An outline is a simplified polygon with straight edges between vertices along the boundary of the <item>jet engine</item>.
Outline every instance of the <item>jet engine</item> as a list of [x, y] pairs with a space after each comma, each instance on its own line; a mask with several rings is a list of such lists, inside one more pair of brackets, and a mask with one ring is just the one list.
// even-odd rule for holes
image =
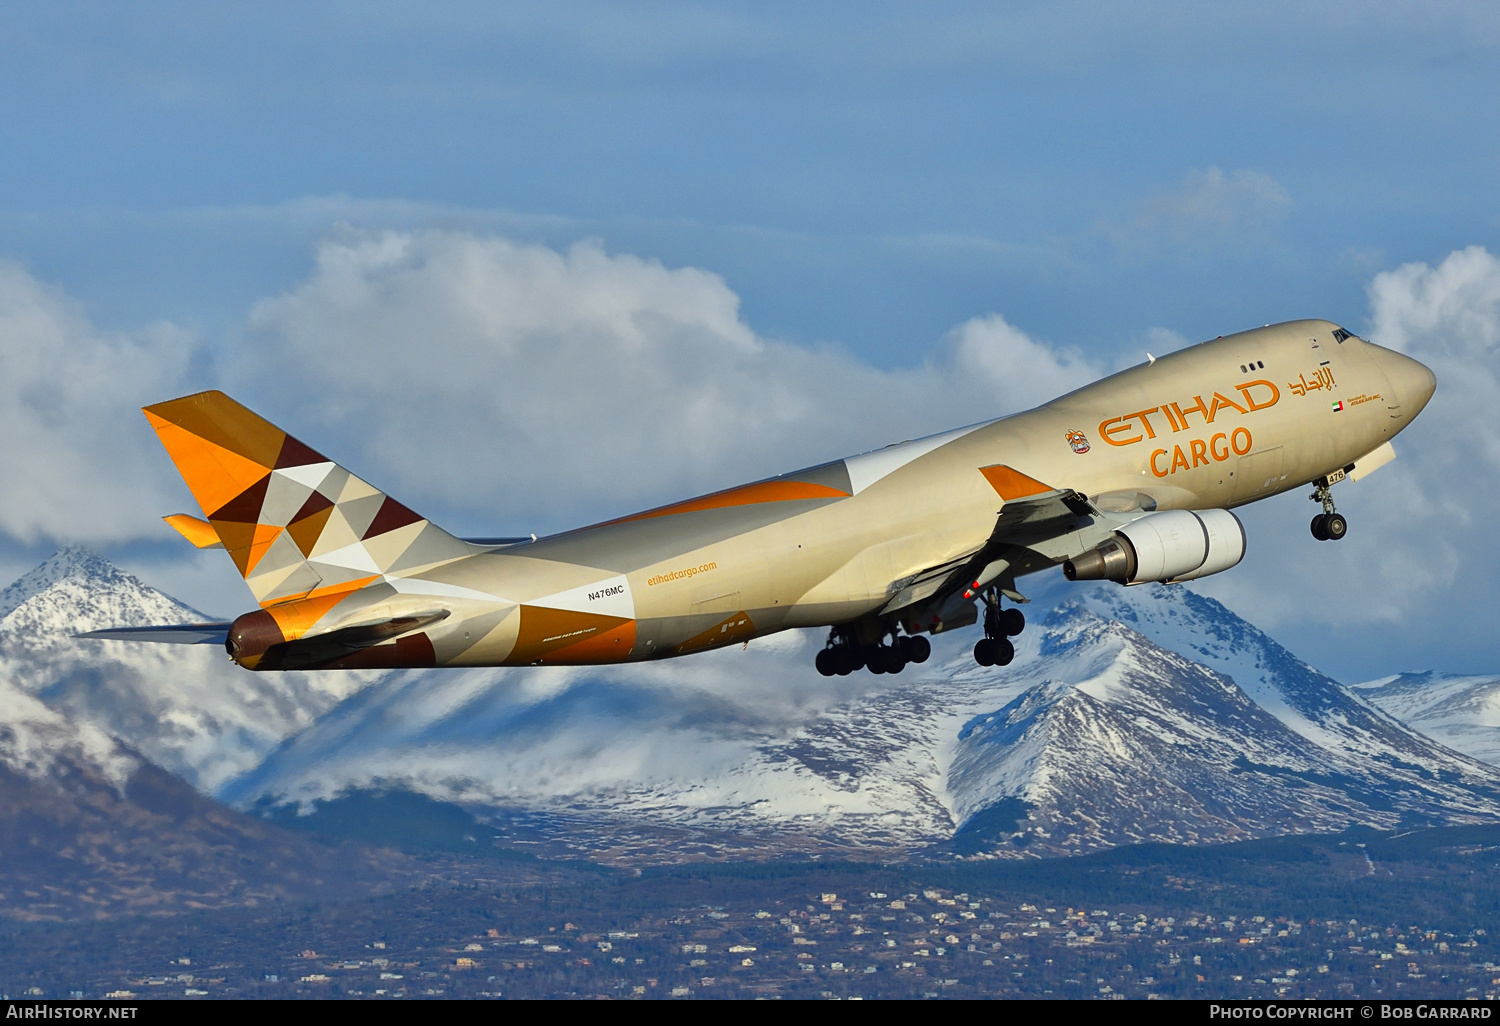
[[1125, 525], [1099, 546], [1063, 564], [1064, 576], [1070, 580], [1111, 580], [1126, 584], [1187, 581], [1226, 570], [1238, 564], [1245, 554], [1246, 538], [1243, 526], [1234, 513], [1221, 509], [1197, 511], [1175, 510], [1148, 514]]

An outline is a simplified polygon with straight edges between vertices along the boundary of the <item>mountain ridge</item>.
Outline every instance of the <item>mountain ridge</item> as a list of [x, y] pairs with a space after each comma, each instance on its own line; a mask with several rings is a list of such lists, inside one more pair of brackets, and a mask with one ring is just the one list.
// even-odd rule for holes
[[1368, 697], [1322, 674], [1220, 604], [1180, 586], [1061, 585], [1040, 580], [1036, 598], [1056, 604], [1017, 639], [1018, 658], [1006, 668], [980, 668], [967, 653], [973, 637], [939, 635], [930, 661], [896, 676], [819, 677], [811, 666], [817, 631], [789, 632], [685, 660], [604, 666], [256, 675], [235, 669], [208, 648], [79, 642], [65, 635], [100, 614], [194, 616], [194, 612], [96, 557], [74, 551], [38, 568], [0, 596], [0, 675], [24, 679], [30, 696], [132, 746], [241, 809], [312, 809], [346, 794], [402, 791], [466, 808], [502, 835], [518, 830], [567, 851], [624, 863], [800, 852], [886, 858], [962, 849], [969, 857], [1080, 853], [1151, 840], [1199, 843], [1410, 822], [1476, 822], [1500, 819], [1500, 771], [1405, 726]]
[[1486, 762], [1500, 763], [1500, 678], [1493, 675], [1457, 675], [1426, 671], [1398, 674], [1353, 686], [1356, 693], [1391, 716], [1418, 729], [1449, 747]]
[[[406, 672], [379, 682], [283, 745], [225, 793], [235, 803], [327, 801], [346, 789], [407, 789], [464, 806], [567, 816], [575, 831], [580, 817], [749, 834], [805, 835], [810, 821], [830, 848], [862, 847], [891, 854], [926, 850], [963, 832], [973, 818], [1009, 801], [1027, 807], [1021, 836], [995, 845], [996, 855], [1069, 854], [1152, 839], [1207, 843], [1293, 832], [1339, 830], [1356, 823], [1389, 828], [1406, 818], [1472, 823], [1500, 816], [1500, 772], [1409, 731], [1300, 661], [1266, 648], [1275, 643], [1257, 632], [1244, 637], [1263, 648], [1244, 665], [1262, 672], [1253, 686], [1281, 694], [1301, 688], [1290, 724], [1255, 702], [1232, 679], [1093, 612], [1088, 601], [1074, 600], [1021, 636], [1017, 661], [1000, 671], [974, 666], [965, 640], [941, 639], [933, 660], [790, 727], [756, 722], [720, 695], [694, 694], [679, 668], [674, 689], [662, 687], [664, 669], [557, 672], [535, 702], [517, 696], [528, 684], [514, 671], [470, 671], [460, 680]], [[678, 754], [716, 742], [736, 752], [727, 767], [705, 763], [663, 772], [660, 755], [645, 773], [640, 761], [587, 772], [591, 746], [621, 735], [648, 737], [647, 745]], [[974, 768], [996, 744], [979, 722], [1014, 719], [1024, 704], [1027, 716], [1045, 715], [1055, 738], [1017, 729], [987, 776]], [[795, 678], [809, 638], [781, 640], [786, 659], [751, 661], [742, 676], [755, 680], [774, 664]], [[1224, 627], [1225, 607], [1208, 601], [1177, 609], [1177, 633], [1193, 611], [1197, 632]], [[1158, 810], [1120, 800], [1122, 794], [1163, 792], [1169, 779], [1184, 783]], [[1183, 600], [1171, 595], [1136, 599], [1138, 624]], [[1113, 760], [1098, 741], [1103, 736], [1134, 737], [1133, 759]], [[1089, 786], [1086, 767], [1111, 764], [1115, 786]], [[704, 668], [750, 659], [750, 655], [699, 656]], [[548, 745], [557, 758], [527, 764], [523, 753]], [[1153, 716], [1154, 742], [1139, 724]], [[717, 735], [703, 724], [718, 715]], [[1070, 715], [1075, 729], [1056, 733]]]
[[85, 549], [68, 546], [0, 592], [0, 677], [77, 721], [126, 740], [151, 761], [179, 775], [207, 793], [213, 793], [223, 781], [257, 764], [267, 751], [373, 678], [368, 674], [322, 674], [254, 675], [238, 670], [217, 645], [184, 646], [77, 639], [74, 634], [105, 627], [205, 621], [204, 614], [145, 584], [138, 578]]

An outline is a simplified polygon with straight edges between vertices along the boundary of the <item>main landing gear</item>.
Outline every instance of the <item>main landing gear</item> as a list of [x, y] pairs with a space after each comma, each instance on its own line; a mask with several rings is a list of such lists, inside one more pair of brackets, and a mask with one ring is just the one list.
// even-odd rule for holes
[[1308, 498], [1321, 503], [1324, 512], [1312, 518], [1310, 529], [1314, 538], [1320, 541], [1341, 540], [1347, 532], [1347, 521], [1342, 515], [1337, 513], [1331, 495], [1331, 485], [1345, 476], [1340, 471], [1337, 477], [1330, 481], [1332, 475], [1319, 478], [1314, 482], [1315, 492]]
[[888, 644], [882, 639], [874, 645], [859, 645], [850, 631], [835, 627], [830, 633], [827, 647], [818, 653], [814, 665], [823, 676], [847, 675], [863, 667], [875, 674], [899, 673], [910, 663], [924, 663], [931, 655], [931, 645], [927, 638], [920, 635], [902, 636], [892, 634]]
[[999, 604], [999, 596], [993, 588], [984, 593], [985, 609], [984, 623], [986, 636], [975, 644], [973, 652], [976, 662], [982, 666], [1007, 665], [1014, 659], [1015, 649], [1009, 638], [1020, 634], [1025, 628], [1025, 617], [1019, 609], [1014, 608], [1002, 609]]

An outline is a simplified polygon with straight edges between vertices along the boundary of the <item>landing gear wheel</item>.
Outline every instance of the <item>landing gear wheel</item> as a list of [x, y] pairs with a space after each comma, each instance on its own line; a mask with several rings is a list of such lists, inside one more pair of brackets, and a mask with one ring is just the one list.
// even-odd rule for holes
[[919, 636], [909, 636], [902, 639], [902, 649], [909, 662], [919, 664], [924, 663], [931, 655], [931, 645], [927, 638]]
[[[1314, 481], [1315, 490], [1310, 498], [1321, 503], [1323, 512], [1313, 518], [1310, 527], [1313, 535], [1318, 541], [1341, 540], [1347, 532], [1347, 522], [1344, 517], [1336, 512], [1331, 493], [1331, 486], [1327, 476]], [[1336, 480], [1343, 480], [1342, 472]]]
[[1025, 625], [1025, 618], [1023, 613], [1018, 609], [1012, 607], [1002, 610], [999, 617], [999, 625], [1002, 632], [1007, 636], [1017, 636], [1023, 632]]
[[1014, 661], [1015, 651], [1012, 643], [1007, 639], [991, 639], [992, 650], [994, 657], [994, 665], [1004, 666]]
[[839, 660], [835, 649], [825, 649], [819, 651], [815, 659], [815, 666], [818, 672], [825, 677], [835, 675], [838, 671]]
[[873, 674], [899, 674], [905, 667], [908, 661], [901, 648], [882, 645], [865, 649], [865, 665]]
[[859, 650], [851, 645], [843, 645], [840, 650], [838, 672], [840, 676], [845, 676], [862, 668], [864, 664]]
[[977, 664], [981, 666], [993, 666], [996, 662], [995, 639], [982, 638], [974, 645], [973, 655]]

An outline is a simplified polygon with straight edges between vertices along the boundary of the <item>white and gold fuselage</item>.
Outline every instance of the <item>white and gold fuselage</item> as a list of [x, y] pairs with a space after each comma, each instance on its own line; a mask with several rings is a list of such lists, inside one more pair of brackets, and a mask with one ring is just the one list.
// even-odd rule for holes
[[[1421, 363], [1348, 334], [1330, 322], [1311, 320], [1275, 325], [1205, 342], [1111, 376], [1028, 411], [524, 544], [489, 546], [456, 540], [221, 395], [207, 392], [146, 410], [201, 504], [217, 539], [231, 552], [263, 608], [237, 620], [228, 637], [231, 655], [248, 667], [416, 665], [458, 666], [617, 662], [687, 654], [791, 628], [843, 625], [871, 637], [932, 629], [926, 613], [957, 582], [1003, 551], [1006, 583], [1089, 551], [1122, 523], [1152, 511], [1229, 509], [1314, 482], [1379, 456], [1431, 397], [1436, 380]], [[1040, 490], [1069, 495], [1077, 516], [1036, 527], [1004, 516]], [[288, 656], [321, 637], [346, 641], [314, 656]], [[236, 471], [223, 451], [250, 461]], [[224, 467], [240, 476], [212, 484]]]

